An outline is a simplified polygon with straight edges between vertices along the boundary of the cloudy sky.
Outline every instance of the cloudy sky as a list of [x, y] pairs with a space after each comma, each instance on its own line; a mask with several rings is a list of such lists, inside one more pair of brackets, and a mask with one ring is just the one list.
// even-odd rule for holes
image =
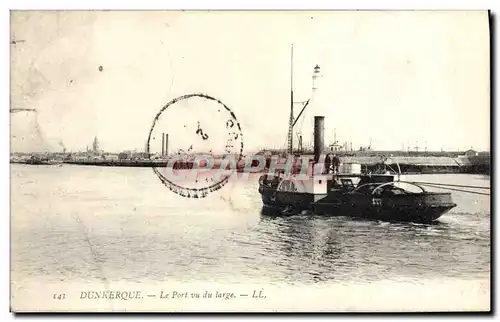
[[[12, 12], [11, 20], [11, 93], [11, 108], [34, 108], [38, 113], [26, 112], [11, 113], [12, 150], [36, 150], [43, 146], [59, 149], [63, 145], [70, 151], [84, 150], [97, 135], [102, 149], [109, 151], [143, 150], [154, 118], [163, 105], [177, 96], [199, 92], [218, 98], [233, 111], [242, 128], [245, 150], [250, 151], [266, 147], [285, 147], [290, 103], [290, 45], [294, 44], [294, 95], [298, 102], [311, 97], [311, 79], [313, 68], [317, 63], [322, 67], [323, 79], [320, 90], [326, 118], [326, 139], [332, 141], [334, 128], [340, 141], [352, 141], [355, 148], [371, 143], [375, 149], [398, 149], [419, 146], [430, 150], [475, 148], [481, 150], [489, 149], [489, 26], [486, 12], [168, 12], [148, 11], [40, 12]], [[210, 136], [212, 149], [224, 150], [225, 116], [220, 116], [213, 105], [192, 101], [170, 108], [162, 118], [161, 131], [170, 133], [171, 149], [188, 148], [201, 138], [195, 132], [198, 121], [220, 134]]]

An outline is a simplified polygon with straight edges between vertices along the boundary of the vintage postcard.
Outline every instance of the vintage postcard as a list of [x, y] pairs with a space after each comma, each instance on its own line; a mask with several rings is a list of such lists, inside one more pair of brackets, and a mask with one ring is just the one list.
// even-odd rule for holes
[[10, 237], [10, 308], [15, 312], [412, 312], [487, 311], [491, 310], [490, 81], [490, 14], [485, 11], [17, 11], [10, 13], [10, 186], [11, 192]]

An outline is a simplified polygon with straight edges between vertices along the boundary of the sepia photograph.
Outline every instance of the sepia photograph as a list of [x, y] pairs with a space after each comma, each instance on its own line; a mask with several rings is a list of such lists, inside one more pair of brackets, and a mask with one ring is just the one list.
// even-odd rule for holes
[[376, 312], [491, 312], [491, 302], [491, 54], [492, 14], [486, 10], [316, 10], [272, 11], [214, 10], [10, 10], [10, 311], [16, 313], [51, 312], [206, 312]]

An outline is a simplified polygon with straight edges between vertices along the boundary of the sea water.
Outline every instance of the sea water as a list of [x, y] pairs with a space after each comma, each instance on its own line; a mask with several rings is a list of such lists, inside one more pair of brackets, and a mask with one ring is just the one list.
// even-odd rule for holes
[[[206, 285], [215, 293], [242, 293], [233, 285], [250, 285], [267, 291], [269, 302], [237, 302], [235, 309], [259, 310], [264, 309], [303, 310], [308, 308], [320, 310], [425, 310], [490, 309], [490, 196], [453, 191], [452, 196], [457, 206], [432, 225], [387, 222], [343, 217], [323, 217], [312, 214], [283, 217], [271, 217], [262, 213], [257, 178], [229, 182], [226, 186], [203, 199], [185, 198], [168, 191], [149, 168], [132, 168], [77, 166], [35, 166], [12, 164], [11, 169], [11, 264], [12, 306], [27, 309], [37, 306], [40, 310], [63, 309], [69, 306], [53, 300], [51, 296], [65, 288], [75, 292], [74, 297], [85, 291], [94, 290], [96, 285], [139, 288], [168, 292], [193, 291], [193, 285]], [[489, 186], [491, 177], [482, 175], [447, 174], [443, 175], [412, 175], [410, 180], [481, 186]], [[78, 308], [89, 310], [125, 309], [168, 310], [172, 307], [155, 298], [155, 305], [147, 306], [131, 301], [122, 305], [88, 301], [70, 302]], [[309, 289], [330, 300], [319, 301], [305, 296]], [[201, 310], [218, 308], [201, 300], [195, 307]], [[297, 290], [278, 293], [280, 288]], [[220, 309], [231, 309], [226, 302]], [[410, 294], [421, 301], [410, 300]], [[248, 289], [249, 297], [255, 289]]]

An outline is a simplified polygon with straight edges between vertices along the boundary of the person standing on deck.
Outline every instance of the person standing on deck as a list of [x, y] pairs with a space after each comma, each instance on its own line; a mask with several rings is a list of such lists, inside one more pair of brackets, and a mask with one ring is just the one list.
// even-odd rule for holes
[[334, 153], [332, 161], [333, 165], [333, 170], [334, 174], [338, 174], [340, 163], [340, 158], [335, 154]]
[[328, 153], [325, 158], [325, 164], [324, 171], [326, 174], [330, 174], [332, 169], [332, 158], [333, 158], [331, 153]]

